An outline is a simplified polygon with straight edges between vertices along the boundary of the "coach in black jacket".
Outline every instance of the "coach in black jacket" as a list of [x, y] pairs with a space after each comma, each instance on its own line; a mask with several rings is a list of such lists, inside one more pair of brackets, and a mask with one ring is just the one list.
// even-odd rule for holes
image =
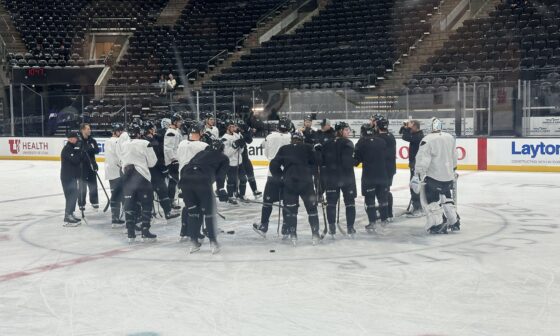
[[78, 201], [78, 204], [81, 209], [85, 207], [87, 190], [89, 189], [89, 199], [92, 206], [95, 210], [99, 208], [97, 178], [97, 174], [98, 166], [95, 159], [95, 155], [99, 154], [100, 150], [96, 140], [91, 135], [91, 128], [89, 124], [85, 123], [80, 125], [80, 130], [81, 142], [80, 146], [83, 152], [85, 152], [84, 159], [85, 159], [82, 163], [82, 175], [80, 179], [80, 193]]
[[61, 153], [61, 170], [60, 177], [66, 203], [64, 220], [67, 226], [76, 226], [81, 221], [73, 215], [78, 197], [78, 181], [81, 175], [81, 164], [83, 157], [83, 153], [78, 144], [78, 135], [75, 131], [68, 134], [68, 141], [65, 145]]
[[[416, 156], [420, 147], [420, 143], [424, 136], [423, 132], [420, 129], [420, 122], [416, 120], [411, 120], [404, 123], [399, 132], [402, 136], [402, 140], [409, 142], [409, 160], [410, 178], [414, 177], [415, 171], [415, 166]], [[408, 211], [413, 212], [421, 209], [420, 199], [418, 194], [414, 193], [415, 192], [410, 188], [412, 206], [413, 208]]]

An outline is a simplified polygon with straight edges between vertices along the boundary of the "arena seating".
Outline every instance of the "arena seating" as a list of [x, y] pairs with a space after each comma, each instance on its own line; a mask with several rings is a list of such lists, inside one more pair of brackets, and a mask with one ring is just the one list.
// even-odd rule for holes
[[419, 92], [426, 88], [436, 88], [440, 85], [452, 84], [458, 81], [491, 81], [497, 79], [515, 79], [529, 75], [535, 78], [557, 72], [560, 62], [560, 5], [554, 0], [537, 1], [519, 0], [504, 0], [488, 17], [466, 21], [443, 47], [428, 59], [428, 63], [420, 67], [421, 73], [417, 75], [408, 83], [409, 87]]
[[353, 80], [362, 84], [366, 79], [370, 83], [378, 77], [382, 77], [393, 68], [393, 64], [425, 33], [430, 32], [430, 25], [425, 21], [440, 1], [435, 0], [411, 1], [401, 0], [385, 0], [379, 1], [361, 0], [339, 1], [335, 0], [315, 18], [292, 34], [276, 36], [248, 55], [244, 56], [230, 68], [212, 78], [212, 84], [224, 87], [235, 85], [247, 85], [247, 83], [262, 83], [279, 81], [289, 83], [316, 83], [322, 87], [339, 86], [343, 83]]
[[226, 2], [217, 0], [191, 0], [183, 11], [181, 16], [173, 28], [158, 26], [150, 26], [139, 28], [130, 40], [130, 46], [127, 54], [121, 62], [116, 66], [112, 77], [109, 86], [132, 86], [131, 90], [135, 90], [134, 86], [151, 86], [158, 81], [159, 75], [172, 73], [180, 81], [180, 68], [184, 69], [185, 75], [193, 70], [207, 71], [208, 67], [218, 62], [221, 57], [212, 58], [222, 52], [225, 53], [234, 51], [239, 41], [255, 27], [258, 19], [284, 1], [279, 0], [231, 1]]
[[167, 0], [152, 0], [146, 1], [124, 0], [115, 1], [111, 0], [92, 1], [88, 0], [66, 0], [52, 1], [46, 7], [44, 1], [36, 0], [1, 0], [4, 6], [11, 14], [14, 24], [21, 33], [24, 42], [28, 50], [26, 54], [9, 54], [8, 60], [12, 66], [48, 66], [52, 67], [77, 66], [87, 65], [82, 58], [85, 35], [88, 30], [94, 29], [117, 30], [128, 30], [154, 22], [162, 8], [166, 5]]

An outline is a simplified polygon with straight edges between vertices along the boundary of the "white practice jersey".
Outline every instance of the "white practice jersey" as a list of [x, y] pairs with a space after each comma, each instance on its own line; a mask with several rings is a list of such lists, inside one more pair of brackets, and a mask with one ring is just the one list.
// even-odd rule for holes
[[224, 154], [229, 158], [230, 166], [235, 167], [242, 163], [242, 154], [244, 149], [243, 147], [239, 148], [234, 148], [234, 142], [241, 138], [241, 136], [238, 132], [231, 135], [227, 133], [223, 135], [222, 140], [224, 143]]
[[219, 139], [219, 132], [218, 128], [214, 126], [215, 127], [210, 127], [206, 126], [204, 132], [207, 133], [207, 132], [212, 134], [212, 135], [215, 139]]
[[139, 139], [134, 139], [124, 144], [124, 151], [122, 159], [122, 165], [123, 169], [129, 165], [134, 165], [135, 169], [139, 173], [149, 181], [151, 181], [151, 175], [148, 169], [154, 167], [157, 162], [157, 158], [153, 149], [147, 140]]
[[177, 153], [177, 157], [179, 162], [179, 173], [184, 166], [188, 164], [195, 155], [204, 150], [205, 150], [208, 145], [207, 143], [201, 141], [197, 141], [183, 140], [179, 145]]
[[124, 149], [123, 145], [131, 141], [130, 137], [127, 132], [122, 132], [120, 136], [118, 137], [117, 144], [116, 152], [118, 157], [121, 161], [121, 168], [122, 166], [122, 158]]
[[164, 139], [164, 160], [166, 166], [170, 164], [174, 161], [177, 161], [177, 152], [180, 142], [184, 139], [179, 129], [168, 128], [165, 134]]
[[119, 150], [118, 137], [111, 137], [106, 141], [104, 146], [105, 158], [105, 180], [112, 180], [116, 179], [120, 177], [121, 165], [121, 160], [118, 153]]
[[[263, 147], [265, 155], [269, 161], [269, 162], [273, 160], [276, 156], [279, 150], [282, 146], [287, 145], [291, 143], [291, 134], [289, 133], [273, 132], [267, 136], [261, 146]], [[268, 176], [272, 176], [269, 170]]]
[[457, 160], [456, 143], [455, 139], [451, 134], [443, 132], [435, 132], [427, 135], [422, 139], [418, 153], [416, 157], [415, 172], [420, 175], [421, 180], [427, 176], [441, 182], [445, 182], [454, 180], [454, 170], [457, 166]]

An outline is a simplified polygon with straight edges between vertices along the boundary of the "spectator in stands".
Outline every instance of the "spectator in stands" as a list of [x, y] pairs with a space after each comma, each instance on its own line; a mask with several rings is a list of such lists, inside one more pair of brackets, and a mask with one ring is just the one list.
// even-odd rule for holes
[[170, 73], [168, 79], [166, 83], [167, 85], [166, 87], [167, 91], [172, 92], [174, 91], [177, 84], [176, 80], [174, 78], [173, 74]]
[[165, 78], [163, 74], [161, 74], [160, 77], [158, 84], [158, 85], [160, 88], [160, 93], [161, 95], [165, 95], [167, 92], [167, 86]]

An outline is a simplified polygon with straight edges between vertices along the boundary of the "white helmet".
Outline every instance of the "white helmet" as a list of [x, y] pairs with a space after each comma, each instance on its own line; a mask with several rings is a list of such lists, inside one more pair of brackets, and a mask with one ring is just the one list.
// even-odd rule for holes
[[161, 121], [161, 128], [164, 129], [168, 129], [171, 124], [171, 119], [167, 118], [163, 118]]
[[431, 122], [431, 132], [438, 132], [442, 131], [443, 125], [442, 121], [436, 117], [432, 117]]

